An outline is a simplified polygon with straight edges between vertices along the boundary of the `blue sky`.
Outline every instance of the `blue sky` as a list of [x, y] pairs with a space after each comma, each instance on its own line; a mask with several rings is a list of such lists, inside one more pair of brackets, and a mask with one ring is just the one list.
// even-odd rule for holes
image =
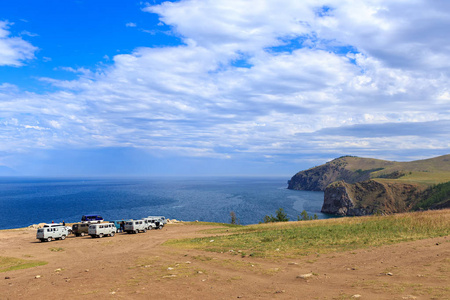
[[300, 170], [314, 166], [343, 155], [351, 155], [401, 161], [427, 158], [450, 153], [450, 32], [450, 4], [446, 1], [336, 1], [268, 1], [207, 0], [157, 1], [17, 0], [0, 3], [0, 175], [67, 176], [129, 175], [279, 175], [288, 177]]

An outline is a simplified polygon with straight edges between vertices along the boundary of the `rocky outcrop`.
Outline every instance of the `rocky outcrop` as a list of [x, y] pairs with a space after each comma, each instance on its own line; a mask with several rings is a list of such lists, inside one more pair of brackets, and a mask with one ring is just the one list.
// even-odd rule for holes
[[368, 180], [359, 183], [351, 184], [342, 181], [331, 184], [325, 189], [324, 196], [324, 201], [321, 212], [343, 216], [359, 216], [368, 215], [376, 213], [396, 213], [410, 211], [421, 197], [423, 192], [423, 187], [411, 184], [395, 183], [384, 183], [373, 180]]
[[292, 177], [288, 182], [288, 189], [314, 191], [324, 191], [327, 186], [332, 183], [338, 181], [343, 181], [349, 183], [355, 183], [369, 179], [372, 172], [378, 171], [383, 168], [378, 168], [363, 170], [359, 169], [354, 171], [347, 168], [347, 157], [342, 157], [329, 162], [323, 165], [299, 172]]
[[324, 201], [321, 212], [329, 214], [333, 214], [341, 216], [360, 216], [368, 214], [365, 210], [360, 208], [356, 208], [357, 202], [355, 199], [352, 199], [352, 193], [349, 193], [349, 185], [344, 182], [340, 182], [339, 184], [335, 184], [325, 189], [324, 196]]
[[[312, 191], [324, 191], [324, 200], [322, 212], [331, 214], [357, 216], [378, 213], [391, 213], [422, 209], [433, 209], [450, 207], [450, 188], [437, 186], [426, 191], [427, 185], [423, 180], [411, 183], [415, 174], [420, 174], [419, 178], [430, 176], [430, 182], [439, 177], [438, 184], [442, 179], [450, 178], [450, 154], [429, 159], [407, 162], [397, 162], [351, 156], [343, 156], [316, 167], [296, 173], [288, 182], [288, 189]], [[402, 177], [409, 177], [406, 182]], [[433, 176], [437, 171], [439, 176]]]

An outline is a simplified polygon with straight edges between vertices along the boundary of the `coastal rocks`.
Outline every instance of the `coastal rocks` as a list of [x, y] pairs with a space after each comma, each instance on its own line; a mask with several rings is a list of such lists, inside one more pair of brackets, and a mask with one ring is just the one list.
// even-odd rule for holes
[[395, 183], [385, 183], [373, 180], [369, 180], [352, 184], [341, 181], [329, 185], [324, 192], [324, 201], [321, 212], [343, 216], [362, 216], [377, 213], [396, 213], [409, 211], [420, 196], [420, 189], [416, 186], [411, 184]]
[[337, 180], [339, 180], [345, 177], [348, 177], [350, 172], [342, 167], [342, 166], [329, 163], [325, 164], [325, 165], [303, 171], [299, 172], [292, 177], [288, 182], [288, 189], [298, 190], [317, 191], [322, 191], [331, 183]]
[[167, 219], [167, 224], [171, 224], [182, 223], [183, 221], [178, 220], [174, 219]]
[[331, 214], [342, 216], [362, 216], [370, 213], [364, 208], [356, 207], [358, 201], [353, 197], [353, 193], [350, 192], [352, 186], [344, 182], [339, 182], [329, 186], [325, 190], [324, 197], [324, 201], [321, 212]]
[[354, 183], [364, 181], [370, 179], [372, 173], [383, 169], [382, 165], [384, 166], [387, 162], [378, 161], [374, 163], [372, 168], [362, 170], [360, 169], [355, 170], [349, 167], [349, 165], [353, 165], [358, 163], [358, 161], [366, 161], [362, 158], [345, 156], [333, 160], [323, 165], [299, 172], [292, 177], [288, 182], [288, 189], [312, 191], [324, 191], [328, 185], [334, 182], [341, 181], [348, 183]]
[[38, 223], [40, 224], [34, 224], [27, 227], [30, 229], [36, 229], [43, 228], [46, 223]]

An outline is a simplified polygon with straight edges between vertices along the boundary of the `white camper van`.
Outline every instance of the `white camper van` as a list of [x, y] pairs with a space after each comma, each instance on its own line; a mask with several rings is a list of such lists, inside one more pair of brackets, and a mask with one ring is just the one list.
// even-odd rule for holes
[[144, 220], [140, 219], [141, 220], [133, 220], [127, 221], [125, 222], [124, 231], [128, 233], [138, 233], [139, 231], [146, 232], [148, 227], [148, 225]]
[[37, 230], [36, 238], [38, 239], [42, 242], [46, 241], [50, 242], [54, 239], [59, 239], [64, 240], [69, 234], [67, 227], [61, 224], [45, 224], [44, 227]]
[[150, 230], [154, 229], [158, 229], [158, 226], [157, 228], [155, 221], [154, 223], [154, 219], [150, 218], [143, 218], [143, 220], [146, 224], [147, 229]]
[[98, 237], [100, 238], [104, 236], [109, 236], [113, 237], [115, 235], [116, 231], [116, 226], [112, 223], [96, 223], [94, 224], [90, 224], [88, 229], [88, 233], [92, 238]]
[[166, 217], [160, 216], [150, 216], [146, 218], [149, 219], [150, 219], [153, 224], [154, 222], [156, 230], [157, 229], [162, 229], [167, 222], [165, 218]]

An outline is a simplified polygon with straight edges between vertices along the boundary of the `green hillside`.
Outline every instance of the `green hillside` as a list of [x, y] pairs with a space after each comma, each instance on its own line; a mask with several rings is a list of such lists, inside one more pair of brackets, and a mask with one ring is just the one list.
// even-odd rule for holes
[[293, 176], [289, 182], [288, 189], [300, 190], [325, 191], [324, 202], [321, 212], [342, 215], [363, 215], [377, 213], [393, 213], [404, 212], [419, 209], [428, 209], [450, 207], [449, 190], [446, 183], [450, 182], [450, 154], [429, 159], [406, 162], [398, 162], [375, 159], [346, 156], [335, 159], [323, 165], [299, 172]]

